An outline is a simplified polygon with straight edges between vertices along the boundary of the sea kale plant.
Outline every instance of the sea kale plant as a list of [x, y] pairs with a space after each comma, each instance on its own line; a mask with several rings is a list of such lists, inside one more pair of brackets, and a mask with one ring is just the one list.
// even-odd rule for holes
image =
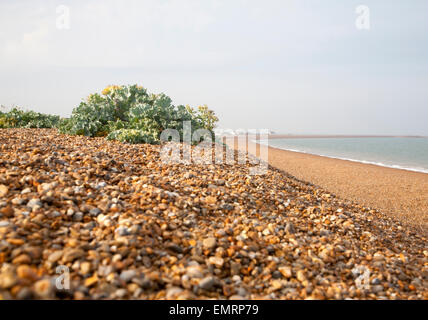
[[200, 106], [196, 109], [182, 105], [174, 106], [170, 98], [164, 94], [156, 94], [148, 93], [146, 89], [140, 86], [133, 85], [131, 86], [109, 86], [100, 93], [91, 94], [86, 100], [82, 101], [78, 107], [74, 109], [70, 118], [61, 120], [59, 127], [60, 132], [69, 134], [96, 137], [104, 136], [110, 139], [131, 143], [146, 143], [155, 144], [160, 142], [160, 135], [164, 129], [176, 129], [183, 140], [183, 121], [190, 121], [192, 130], [206, 129], [212, 132], [218, 120], [213, 111], [204, 106]]
[[0, 111], [0, 128], [54, 128], [58, 125], [60, 121], [60, 117], [56, 115], [52, 115], [44, 114], [33, 111], [25, 111], [17, 107], [13, 107], [10, 111], [4, 112]]

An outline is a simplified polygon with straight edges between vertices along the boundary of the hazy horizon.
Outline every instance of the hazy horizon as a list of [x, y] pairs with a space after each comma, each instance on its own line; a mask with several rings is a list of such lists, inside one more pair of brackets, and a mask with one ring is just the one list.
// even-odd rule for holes
[[[178, 0], [74, 1], [41, 0], [10, 2], [0, 1], [0, 104], [7, 106], [17, 105], [27, 109], [68, 116], [84, 97], [111, 84], [141, 84], [151, 92], [163, 92], [170, 96], [175, 104], [208, 105], [220, 118], [219, 128], [269, 129], [282, 134], [408, 135], [428, 136], [428, 39], [427, 2], [421, 0], [410, 3], [384, 0], [351, 1], [333, 0], [326, 3], [321, 1], [273, 0], [261, 3], [253, 0], [215, 1]], [[370, 8], [370, 30], [359, 30], [355, 24], [359, 4]], [[61, 4], [70, 8], [70, 29], [57, 29], [58, 8]]]

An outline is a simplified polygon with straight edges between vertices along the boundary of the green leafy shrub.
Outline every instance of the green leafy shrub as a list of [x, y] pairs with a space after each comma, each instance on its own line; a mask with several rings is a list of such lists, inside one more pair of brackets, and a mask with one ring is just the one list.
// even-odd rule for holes
[[107, 137], [108, 140], [117, 140], [122, 142], [133, 143], [131, 144], [141, 143], [145, 143], [154, 144], [158, 143], [158, 138], [155, 136], [149, 134], [142, 130], [136, 129], [120, 129], [118, 130], [112, 131]]
[[158, 143], [162, 131], [166, 129], [175, 129], [179, 131], [181, 137], [183, 137], [183, 121], [191, 121], [192, 131], [199, 129], [206, 129], [212, 131], [218, 120], [214, 113], [205, 106], [201, 106], [196, 109], [184, 105], [174, 106], [171, 99], [164, 94], [149, 94], [145, 88], [135, 85], [130, 86], [110, 86], [104, 89], [101, 94], [96, 93], [91, 95], [76, 108], [74, 109], [70, 118], [62, 120], [59, 125], [60, 132], [74, 135], [99, 136], [106, 136], [110, 139], [115, 139], [132, 143]]
[[58, 125], [60, 121], [60, 117], [55, 115], [49, 115], [40, 113], [33, 111], [25, 111], [15, 107], [7, 112], [0, 112], [0, 128], [54, 128]]

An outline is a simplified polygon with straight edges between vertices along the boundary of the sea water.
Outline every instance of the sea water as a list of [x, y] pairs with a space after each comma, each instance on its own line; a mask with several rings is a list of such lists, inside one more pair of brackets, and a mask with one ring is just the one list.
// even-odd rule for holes
[[[428, 137], [367, 137], [359, 138], [347, 137], [345, 138], [298, 138], [276, 139], [268, 139], [269, 146], [281, 149], [312, 154], [353, 161], [395, 168], [428, 173]], [[259, 142], [266, 144], [268, 140], [263, 140]]]

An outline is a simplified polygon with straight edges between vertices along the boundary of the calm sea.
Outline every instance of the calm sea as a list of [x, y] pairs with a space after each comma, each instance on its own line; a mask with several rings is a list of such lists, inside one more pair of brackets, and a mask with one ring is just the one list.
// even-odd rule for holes
[[[360, 162], [395, 168], [428, 173], [428, 138], [398, 137], [369, 137], [365, 138], [303, 138], [281, 139], [269, 139], [269, 145], [276, 148], [293, 151], [319, 155], [335, 158]], [[261, 141], [263, 144], [267, 141]]]

